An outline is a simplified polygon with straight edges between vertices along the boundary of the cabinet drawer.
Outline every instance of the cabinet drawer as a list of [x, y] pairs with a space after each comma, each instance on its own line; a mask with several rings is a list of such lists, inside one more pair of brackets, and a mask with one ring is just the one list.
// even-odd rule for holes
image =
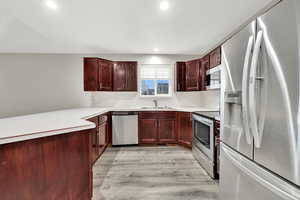
[[139, 118], [142, 119], [175, 119], [176, 117], [176, 112], [170, 111], [163, 112], [157, 111], [159, 112], [139, 112]]

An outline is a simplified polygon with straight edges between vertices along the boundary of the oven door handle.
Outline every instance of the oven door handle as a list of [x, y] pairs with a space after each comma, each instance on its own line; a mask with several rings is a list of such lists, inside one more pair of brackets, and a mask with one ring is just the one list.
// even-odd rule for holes
[[207, 119], [204, 118], [199, 116], [193, 115], [193, 120], [204, 124], [208, 126], [213, 126], [213, 120]]

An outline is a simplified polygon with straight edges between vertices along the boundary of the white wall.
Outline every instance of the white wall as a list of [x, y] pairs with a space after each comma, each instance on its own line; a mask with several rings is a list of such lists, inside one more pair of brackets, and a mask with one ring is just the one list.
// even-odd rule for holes
[[0, 118], [5, 117], [28, 114], [68, 108], [90, 106], [91, 98], [90, 94], [83, 92], [83, 72], [81, 55], [66, 55], [14, 54], [0, 54], [0, 92], [1, 96], [0, 111]]
[[96, 56], [116, 60], [137, 60], [141, 63], [157, 63], [161, 62], [166, 63], [170, 63], [179, 60], [188, 60], [194, 56], [171, 56], [133, 55], [95, 55], [63, 54], [0, 54], [0, 92], [1, 96], [0, 111], [0, 118], [27, 114], [79, 107], [84, 107], [91, 106], [91, 93], [83, 92], [83, 56]]
[[[94, 55], [60, 54], [0, 54], [0, 92], [1, 96], [0, 111], [0, 118], [63, 109], [94, 106], [121, 105], [128, 105], [126, 102], [143, 106], [152, 105], [152, 99], [141, 99], [136, 92], [130, 93], [100, 92], [91, 93], [83, 91], [83, 56], [96, 56], [117, 61], [128, 60], [137, 60], [139, 64], [170, 64], [174, 67], [175, 61], [186, 61], [200, 56], [157, 55]], [[205, 105], [215, 107], [218, 103], [218, 94], [213, 92], [192, 92], [190, 93], [177, 93], [172, 98], [159, 100], [159, 104], [194, 106]]]

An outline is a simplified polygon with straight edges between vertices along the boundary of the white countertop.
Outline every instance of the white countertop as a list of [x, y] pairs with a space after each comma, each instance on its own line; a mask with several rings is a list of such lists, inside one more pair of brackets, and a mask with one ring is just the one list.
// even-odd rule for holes
[[121, 108], [115, 107], [113, 108], [83, 108], [64, 110], [20, 116], [16, 117], [6, 118], [0, 119], [0, 144], [4, 144], [49, 136], [94, 128], [95, 124], [86, 120], [86, 119], [103, 114], [107, 112], [114, 111], [180, 111], [185, 112], [208, 111], [216, 111], [212, 109], [207, 109], [196, 107], [172, 107], [172, 109], [153, 109], [131, 108]]

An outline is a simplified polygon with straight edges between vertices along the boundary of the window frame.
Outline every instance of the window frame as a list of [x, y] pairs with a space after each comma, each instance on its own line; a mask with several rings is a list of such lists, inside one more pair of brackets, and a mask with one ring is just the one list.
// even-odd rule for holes
[[[171, 64], [140, 64], [142, 65], [139, 65], [138, 87], [139, 85], [138, 89], [139, 97], [144, 98], [169, 98], [173, 97], [173, 89], [172, 91], [173, 85], [174, 72], [173, 65]], [[147, 66], [154, 66], [155, 67], [162, 68], [164, 67], [169, 69], [169, 79], [161, 79], [156, 77], [154, 78], [142, 78], [142, 68]], [[154, 82], [154, 95], [143, 95], [142, 92], [142, 81], [145, 80], [153, 80]], [[167, 94], [157, 94], [157, 81], [160, 80], [165, 80], [169, 81], [169, 93]]]

